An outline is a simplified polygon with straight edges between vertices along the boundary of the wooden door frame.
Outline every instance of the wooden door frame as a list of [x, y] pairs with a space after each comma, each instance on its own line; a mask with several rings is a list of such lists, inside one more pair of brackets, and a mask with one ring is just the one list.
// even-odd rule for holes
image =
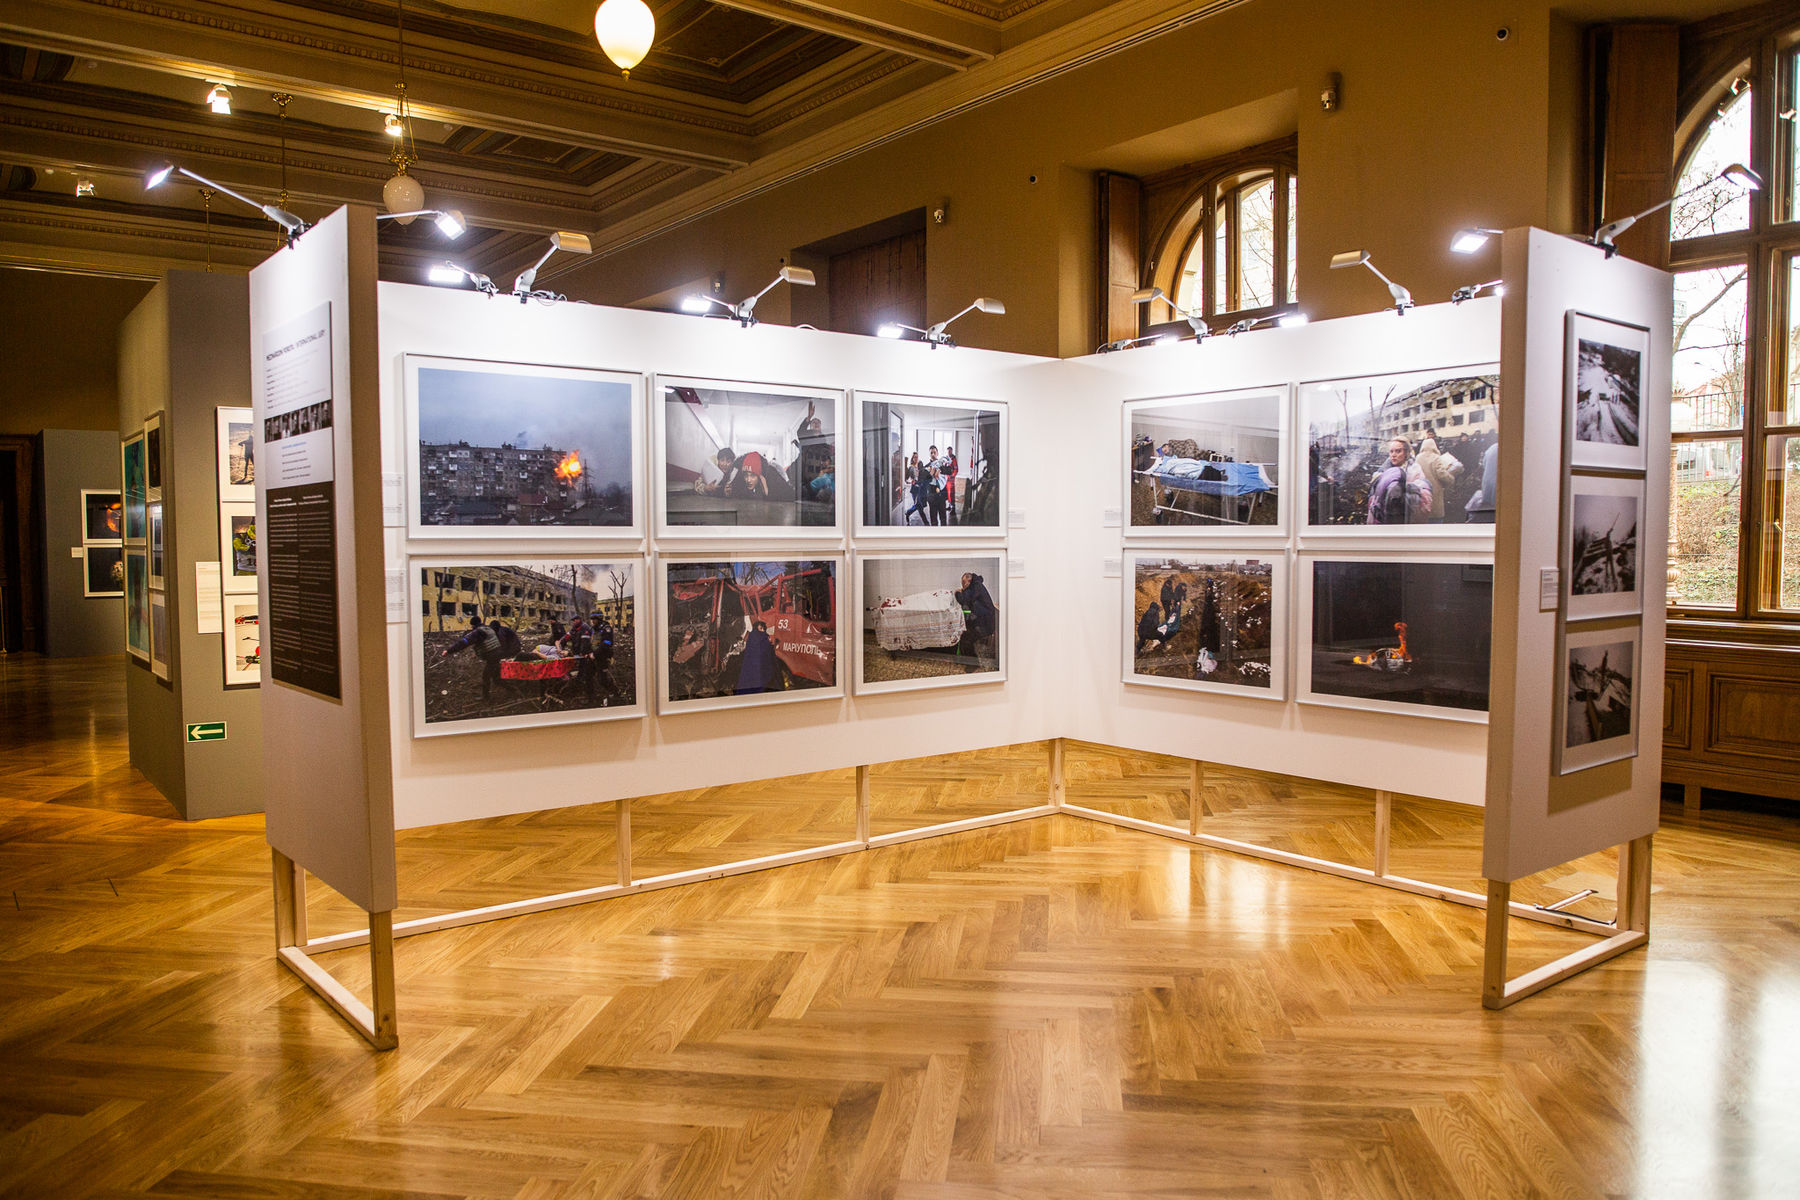
[[21, 625], [21, 648], [27, 651], [42, 652], [43, 564], [38, 497], [43, 489], [41, 435], [0, 435], [0, 453], [11, 452], [16, 454], [14, 498], [20, 556], [19, 580]]

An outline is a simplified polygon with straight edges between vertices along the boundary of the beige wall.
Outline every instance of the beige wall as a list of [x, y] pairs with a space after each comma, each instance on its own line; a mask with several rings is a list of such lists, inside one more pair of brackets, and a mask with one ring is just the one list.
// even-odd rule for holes
[[0, 268], [0, 362], [5, 363], [6, 389], [0, 401], [0, 433], [33, 435], [47, 428], [115, 431], [119, 428], [118, 351], [121, 321], [150, 290], [150, 282]]

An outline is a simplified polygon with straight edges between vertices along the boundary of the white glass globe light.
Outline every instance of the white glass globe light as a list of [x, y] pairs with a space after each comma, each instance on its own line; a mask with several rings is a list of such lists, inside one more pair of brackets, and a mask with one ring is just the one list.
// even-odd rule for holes
[[640, 63], [651, 48], [655, 34], [655, 17], [644, 0], [604, 0], [595, 14], [595, 33], [601, 48], [628, 78], [630, 69]]
[[[397, 173], [383, 185], [383, 203], [389, 213], [405, 213], [416, 212], [424, 208], [424, 190], [417, 180], [405, 173]], [[416, 217], [399, 218], [399, 224], [410, 224]]]

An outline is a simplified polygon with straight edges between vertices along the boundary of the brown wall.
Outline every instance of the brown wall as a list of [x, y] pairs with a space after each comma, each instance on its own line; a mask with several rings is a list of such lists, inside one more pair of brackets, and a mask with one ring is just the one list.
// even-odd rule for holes
[[148, 281], [0, 268], [0, 362], [5, 364], [6, 387], [0, 398], [0, 433], [35, 434], [47, 428], [79, 430], [117, 430], [119, 426], [118, 395], [118, 343], [121, 322], [153, 286]]

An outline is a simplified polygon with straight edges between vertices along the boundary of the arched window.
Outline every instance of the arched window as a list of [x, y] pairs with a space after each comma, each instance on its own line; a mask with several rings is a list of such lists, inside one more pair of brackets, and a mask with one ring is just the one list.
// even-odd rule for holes
[[[1162, 218], [1153, 225], [1146, 265], [1147, 282], [1160, 288], [1184, 310], [1206, 316], [1217, 328], [1237, 319], [1289, 310], [1297, 305], [1295, 238], [1297, 222], [1297, 172], [1292, 138], [1227, 158], [1188, 166], [1145, 181], [1148, 206]], [[1148, 319], [1159, 324], [1170, 314], [1160, 311]]]

